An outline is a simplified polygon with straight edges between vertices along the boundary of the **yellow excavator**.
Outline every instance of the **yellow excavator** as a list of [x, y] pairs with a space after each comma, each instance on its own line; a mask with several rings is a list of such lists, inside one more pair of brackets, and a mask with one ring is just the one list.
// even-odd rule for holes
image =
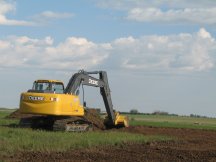
[[[81, 105], [79, 98], [79, 89], [81, 85], [93, 86], [94, 87], [99, 87], [103, 99], [107, 114], [106, 118], [104, 120], [104, 124], [107, 128], [114, 127], [129, 127], [129, 122], [127, 116], [120, 115], [119, 113], [114, 111], [112, 103], [110, 90], [108, 82], [107, 73], [104, 71], [98, 71], [88, 72], [81, 70], [71, 77], [65, 89], [63, 82], [56, 80], [38, 80], [34, 81], [32, 89], [28, 90], [28, 91], [21, 94], [20, 99], [20, 112], [24, 114], [34, 114], [34, 116], [26, 118], [22, 118], [20, 121], [20, 126], [22, 127], [29, 126], [33, 128], [40, 126], [56, 131], [66, 131], [79, 132], [91, 130], [95, 127], [100, 127], [98, 119], [95, 115], [91, 115], [86, 107], [86, 104]], [[100, 74], [98, 78], [92, 77], [96, 74]]]

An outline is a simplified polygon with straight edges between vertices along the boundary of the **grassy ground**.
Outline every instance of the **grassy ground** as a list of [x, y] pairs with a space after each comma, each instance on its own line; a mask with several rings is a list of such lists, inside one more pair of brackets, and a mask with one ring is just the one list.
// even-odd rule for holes
[[129, 115], [130, 123], [130, 125], [136, 126], [137, 125], [153, 126], [158, 127], [165, 127], [180, 128], [184, 128], [199, 129], [216, 130], [216, 118], [201, 118], [191, 117], [177, 116], [159, 115]]
[[123, 132], [115, 131], [101, 131], [81, 133], [54, 132], [45, 131], [20, 128], [17, 128], [18, 120], [11, 119], [7, 119], [4, 117], [11, 113], [10, 111], [0, 111], [0, 157], [3, 155], [9, 155], [10, 153], [14, 153], [18, 151], [45, 151], [49, 152], [54, 151], [64, 151], [75, 148], [90, 147], [100, 145], [121, 145], [128, 142], [136, 142], [140, 143], [150, 141], [154, 141], [169, 140], [172, 138], [161, 136], [146, 136], [139, 134], [135, 134]]
[[[154, 141], [173, 140], [173, 138], [159, 135], [155, 136], [147, 136], [140, 134], [129, 133], [121, 131], [101, 131], [81, 133], [54, 132], [40, 130], [36, 130], [20, 128], [17, 126], [19, 121], [14, 119], [10, 119], [4, 118], [15, 110], [8, 110], [0, 109], [0, 162], [2, 157], [11, 155], [21, 151], [38, 151], [45, 152], [62, 151], [66, 151], [71, 149], [96, 146], [107, 145], [123, 145], [128, 142], [139, 143], [144, 143], [150, 141]], [[186, 128], [201, 129], [205, 129], [216, 130], [216, 119], [200, 118], [183, 117], [175, 116], [151, 115], [129, 115], [130, 125], [142, 125], [160, 127]]]
[[[19, 151], [44, 151], [48, 152], [57, 151], [64, 151], [76, 148], [89, 147], [101, 145], [122, 145], [128, 142], [134, 142], [143, 143], [149, 141], [153, 141], [170, 140], [170, 137], [159, 136], [146, 136], [139, 134], [134, 134], [125, 132], [115, 131], [102, 131], [82, 133], [53, 132], [20, 128], [17, 127], [18, 123], [18, 120], [12, 119], [6, 119], [5, 117], [15, 110], [0, 110], [0, 156], [5, 155]], [[205, 129], [216, 130], [216, 119], [200, 118], [185, 117], [175, 116], [153, 115], [129, 115], [130, 125], [142, 125], [160, 127], [186, 128], [201, 129]]]

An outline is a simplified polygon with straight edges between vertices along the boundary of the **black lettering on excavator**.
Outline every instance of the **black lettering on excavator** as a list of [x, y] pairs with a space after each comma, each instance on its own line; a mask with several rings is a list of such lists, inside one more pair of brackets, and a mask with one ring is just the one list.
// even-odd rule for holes
[[38, 101], [43, 101], [44, 99], [44, 97], [36, 96], [29, 96], [29, 100]]

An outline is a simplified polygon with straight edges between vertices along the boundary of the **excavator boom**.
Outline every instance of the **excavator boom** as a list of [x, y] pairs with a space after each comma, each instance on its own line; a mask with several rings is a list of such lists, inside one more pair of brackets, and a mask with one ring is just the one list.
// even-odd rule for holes
[[[81, 84], [89, 86], [100, 87], [100, 92], [103, 98], [104, 103], [108, 116], [110, 125], [115, 125], [115, 116], [114, 112], [113, 107], [110, 90], [108, 82], [107, 73], [104, 71], [100, 71], [86, 72], [82, 70], [72, 76], [64, 92], [67, 94], [76, 94], [76, 90], [79, 88]], [[99, 74], [99, 79], [90, 76], [90, 74]]]

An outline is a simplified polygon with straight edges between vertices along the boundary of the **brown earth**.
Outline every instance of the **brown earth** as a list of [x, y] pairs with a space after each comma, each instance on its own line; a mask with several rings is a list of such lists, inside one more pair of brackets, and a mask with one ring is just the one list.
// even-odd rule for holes
[[88, 162], [97, 161], [109, 161], [124, 162], [128, 161], [135, 162], [142, 162], [163, 161], [165, 162], [169, 161], [171, 162], [180, 161], [205, 162], [207, 161], [212, 162], [216, 162], [216, 131], [199, 130], [185, 129], [163, 128], [157, 128], [141, 126], [137, 126], [133, 127], [119, 129], [116, 131], [124, 131], [134, 133], [139, 133], [145, 135], [165, 135], [170, 136], [175, 138], [176, 140], [171, 141], [157, 142], [149, 142], [145, 144], [137, 144], [129, 143], [116, 146], [101, 146], [90, 148], [82, 149], [70, 150], [66, 152], [20, 152], [13, 156], [3, 158], [8, 161], [78, 161]]
[[17, 110], [13, 112], [7, 116], [6, 117], [6, 118], [13, 119], [17, 119], [26, 118], [33, 117], [36, 116], [34, 117], [41, 116], [41, 115], [27, 114], [21, 114], [18, 108]]

